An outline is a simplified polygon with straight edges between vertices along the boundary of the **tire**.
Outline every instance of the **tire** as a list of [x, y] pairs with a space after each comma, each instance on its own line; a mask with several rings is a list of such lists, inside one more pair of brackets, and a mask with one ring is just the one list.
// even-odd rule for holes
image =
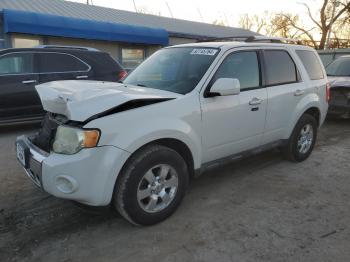
[[[317, 120], [313, 116], [308, 114], [304, 114], [299, 120], [296, 125], [290, 137], [286, 146], [281, 150], [285, 158], [291, 161], [297, 162], [301, 162], [307, 159], [311, 154], [314, 147], [317, 136], [317, 128], [318, 130]], [[307, 133], [307, 126], [312, 128], [311, 132], [312, 134], [312, 139], [310, 142], [310, 134], [303, 137], [302, 132], [303, 134]]]
[[189, 175], [188, 168], [184, 159], [173, 149], [160, 145], [149, 145], [136, 152], [131, 157], [123, 168], [117, 181], [114, 192], [113, 201], [113, 205], [124, 218], [136, 225], [152, 225], [161, 222], [170, 216], [177, 208], [181, 202], [186, 192], [189, 180]]

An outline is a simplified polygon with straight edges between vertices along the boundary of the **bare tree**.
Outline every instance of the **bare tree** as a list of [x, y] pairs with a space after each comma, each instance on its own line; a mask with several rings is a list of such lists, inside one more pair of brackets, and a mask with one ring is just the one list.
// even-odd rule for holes
[[[305, 36], [311, 41], [312, 45], [316, 48], [319, 46], [314, 38], [314, 34], [313, 33], [315, 29], [315, 27], [314, 27], [307, 29], [302, 25], [301, 26], [299, 16], [290, 14], [282, 13], [277, 15], [283, 18], [283, 20], [289, 28], [294, 28], [298, 34], [298, 38], [302, 37], [300, 36]], [[290, 37], [292, 38], [296, 38], [297, 33], [296, 35], [295, 33], [294, 37]]]
[[212, 24], [217, 25], [223, 26], [227, 26], [227, 25], [224, 21], [220, 19], [217, 19], [213, 21]]
[[350, 0], [322, 0], [323, 2], [321, 7], [318, 11], [319, 19], [315, 18], [314, 14], [312, 12], [310, 7], [305, 3], [303, 3], [307, 11], [309, 17], [315, 26], [311, 28], [307, 29], [297, 21], [293, 20], [291, 16], [287, 14], [281, 13], [281, 14], [289, 23], [292, 26], [296, 29], [302, 31], [304, 35], [308, 37], [313, 44], [317, 47], [316, 41], [314, 40], [313, 33], [316, 29], [321, 33], [321, 37], [320, 42], [318, 46], [319, 49], [324, 49], [327, 41], [327, 37], [333, 24], [334, 24], [340, 19], [346, 16], [349, 16], [350, 10]]
[[251, 16], [248, 14], [241, 15], [239, 21], [239, 25], [241, 28], [257, 32], [258, 33], [269, 34], [270, 30], [269, 29], [269, 25], [270, 19], [269, 15], [267, 11], [266, 11], [261, 15], [253, 15]]

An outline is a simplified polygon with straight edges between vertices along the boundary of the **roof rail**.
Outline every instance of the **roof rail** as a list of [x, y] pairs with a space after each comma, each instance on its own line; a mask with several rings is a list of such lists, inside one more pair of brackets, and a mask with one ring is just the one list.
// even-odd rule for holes
[[258, 36], [254, 36], [247, 39], [246, 38], [246, 42], [262, 42], [279, 43], [291, 43], [298, 44], [300, 40], [287, 38], [279, 37], [274, 37]]
[[204, 40], [199, 40], [198, 42], [218, 41], [240, 41], [249, 43], [254, 42], [273, 43], [290, 43], [299, 44], [299, 41], [295, 39], [284, 38], [280, 37], [276, 37], [256, 36], [232, 36], [230, 37], [212, 38], [208, 38]]
[[99, 52], [101, 51], [95, 48], [87, 47], [75, 46], [71, 46], [55, 45], [37, 45], [39, 46], [35, 46], [35, 48], [41, 48], [48, 49], [52, 48], [52, 49], [56, 48], [63, 49], [72, 49], [81, 50], [92, 51]]

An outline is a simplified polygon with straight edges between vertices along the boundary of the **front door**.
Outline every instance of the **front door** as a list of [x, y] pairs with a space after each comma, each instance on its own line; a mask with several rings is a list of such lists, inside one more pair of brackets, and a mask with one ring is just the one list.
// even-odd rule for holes
[[204, 151], [204, 163], [229, 156], [243, 151], [257, 147], [261, 144], [264, 129], [267, 105], [267, 91], [262, 85], [261, 73], [259, 59], [259, 53], [254, 50], [245, 50], [233, 52], [227, 55], [211, 80], [210, 85], [220, 78], [235, 78], [240, 81], [241, 91], [239, 95], [208, 97], [201, 98], [203, 131], [202, 140]]

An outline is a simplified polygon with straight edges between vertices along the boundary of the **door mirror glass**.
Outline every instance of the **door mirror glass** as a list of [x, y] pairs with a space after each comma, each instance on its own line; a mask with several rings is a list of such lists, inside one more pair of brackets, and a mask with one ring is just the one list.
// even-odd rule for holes
[[210, 96], [221, 96], [238, 95], [240, 92], [240, 82], [238, 79], [234, 78], [220, 78], [215, 81], [210, 90]]

